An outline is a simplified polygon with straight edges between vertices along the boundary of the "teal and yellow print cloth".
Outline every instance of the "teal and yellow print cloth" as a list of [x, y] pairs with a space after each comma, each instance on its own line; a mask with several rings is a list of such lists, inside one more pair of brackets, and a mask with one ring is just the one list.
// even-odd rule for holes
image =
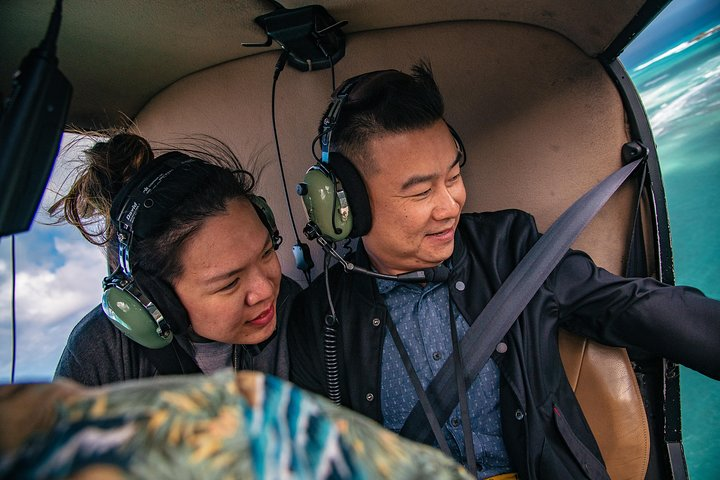
[[0, 478], [17, 479], [95, 478], [188, 479], [472, 479], [462, 467], [436, 449], [406, 440], [352, 411], [334, 405], [325, 399], [304, 391], [281, 379], [255, 372], [234, 373], [228, 369], [211, 376], [195, 375], [153, 378], [93, 388], [84, 387], [70, 381], [58, 381], [46, 384], [10, 385], [0, 387]]

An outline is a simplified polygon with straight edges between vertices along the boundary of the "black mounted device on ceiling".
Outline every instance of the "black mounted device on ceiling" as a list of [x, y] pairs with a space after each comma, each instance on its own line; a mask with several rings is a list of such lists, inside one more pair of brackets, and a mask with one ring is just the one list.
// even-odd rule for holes
[[312, 5], [291, 9], [285, 8], [277, 2], [273, 1], [276, 10], [258, 17], [254, 20], [267, 33], [267, 41], [263, 43], [242, 43], [248, 47], [266, 47], [271, 45], [274, 39], [288, 54], [288, 61], [289, 65], [301, 71], [319, 70], [329, 68], [343, 58], [345, 51], [345, 37], [341, 29], [348, 21], [336, 21], [321, 5]]
[[38, 47], [31, 50], [24, 59], [13, 80], [12, 92], [6, 100], [0, 121], [0, 175], [3, 185], [0, 189], [0, 236], [23, 232], [29, 229], [40, 202], [58, 152], [72, 93], [72, 86], [58, 68], [56, 46], [61, 20], [61, 0], [57, 0], [46, 35]]

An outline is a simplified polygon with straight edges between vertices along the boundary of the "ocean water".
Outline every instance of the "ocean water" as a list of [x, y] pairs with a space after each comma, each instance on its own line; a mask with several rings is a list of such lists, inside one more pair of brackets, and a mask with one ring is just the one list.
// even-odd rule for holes
[[[691, 38], [643, 64], [628, 69], [646, 108], [656, 141], [668, 206], [676, 281], [676, 285], [693, 285], [709, 296], [720, 300], [720, 28], [706, 30], [706, 36]], [[720, 384], [686, 368], [681, 369], [681, 397], [684, 446], [690, 475], [693, 480], [717, 480], [720, 476]]]

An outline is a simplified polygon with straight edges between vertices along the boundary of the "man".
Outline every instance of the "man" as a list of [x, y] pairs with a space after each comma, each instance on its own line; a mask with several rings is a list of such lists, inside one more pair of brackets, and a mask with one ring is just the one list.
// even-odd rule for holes
[[[349, 197], [354, 222], [370, 216], [370, 224], [349, 232], [362, 238], [350, 259], [356, 271], [367, 270], [369, 275], [347, 273], [337, 264], [299, 296], [290, 330], [291, 380], [303, 387], [332, 397], [335, 388], [341, 403], [382, 423], [390, 429], [399, 432], [422, 393], [447, 358], [452, 358], [459, 340], [503, 282], [540, 236], [530, 215], [517, 210], [461, 215], [466, 196], [460, 168], [464, 158], [462, 144], [443, 118], [443, 101], [428, 65], [419, 64], [410, 76], [396, 71], [375, 72], [350, 79], [337, 90], [320, 128], [326, 170], [335, 170]], [[557, 333], [560, 327], [607, 344], [632, 347], [659, 354], [717, 379], [720, 375], [720, 303], [706, 298], [696, 289], [666, 286], [652, 279], [624, 279], [599, 268], [582, 252], [570, 250], [544, 283], [474, 380], [466, 385], [459, 379], [459, 405], [435, 436], [435, 441], [482, 478], [514, 472], [521, 478], [607, 478], [601, 454], [566, 378], [559, 356]], [[357, 169], [367, 191], [367, 212], [354, 210], [358, 195], [347, 182], [345, 159]], [[450, 270], [445, 281], [411, 284], [391, 279], [414, 271]], [[331, 231], [322, 233], [331, 239], [343, 226], [333, 219]], [[324, 337], [330, 334], [332, 349], [326, 349]]]

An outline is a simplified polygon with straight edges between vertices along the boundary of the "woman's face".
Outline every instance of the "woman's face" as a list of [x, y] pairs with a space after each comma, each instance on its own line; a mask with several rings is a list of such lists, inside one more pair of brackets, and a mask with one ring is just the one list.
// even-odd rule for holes
[[203, 337], [228, 344], [257, 344], [270, 337], [276, 326], [276, 300], [279, 292], [281, 269], [268, 232], [248, 199], [237, 199], [229, 202], [226, 211], [207, 218], [196, 233], [184, 245], [179, 258], [184, 269], [174, 282], [175, 291], [187, 311], [194, 332]]

